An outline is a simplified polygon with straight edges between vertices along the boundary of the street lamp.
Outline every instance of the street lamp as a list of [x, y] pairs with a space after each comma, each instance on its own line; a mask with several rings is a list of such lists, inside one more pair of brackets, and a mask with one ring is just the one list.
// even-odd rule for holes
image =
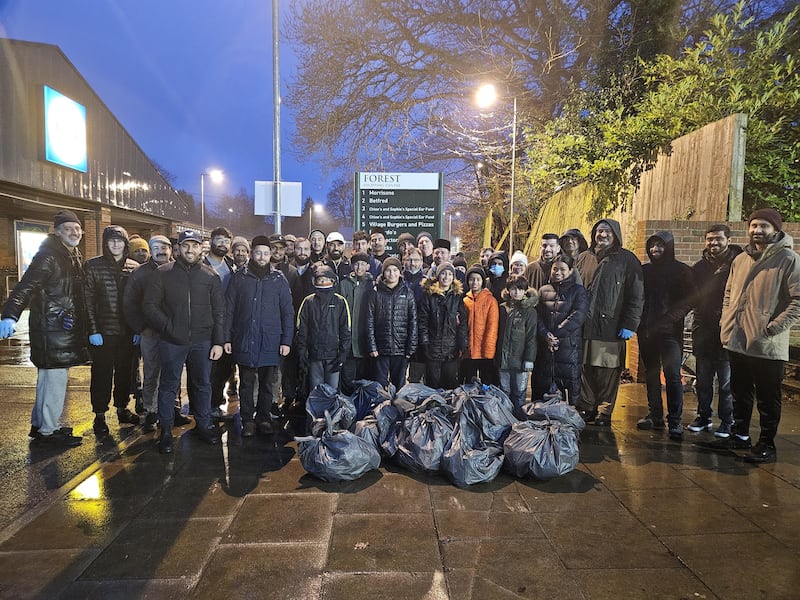
[[[453, 215], [452, 211], [449, 215], [448, 240], [449, 239], [452, 243], [452, 221]], [[460, 211], [457, 211], [455, 214], [456, 217], [460, 217], [461, 215]]]
[[322, 213], [324, 209], [323, 205], [316, 203], [315, 202], [309, 211], [309, 235], [313, 230], [312, 221], [312, 217], [314, 213]]
[[[512, 144], [511, 186], [510, 195], [510, 210], [509, 233], [509, 255], [513, 254], [513, 227], [514, 217], [515, 183], [516, 151], [517, 115], [517, 96], [513, 96]], [[494, 84], [484, 84], [476, 91], [476, 102], [479, 108], [487, 108], [497, 101], [498, 97]]]
[[211, 169], [201, 174], [201, 235], [205, 236], [205, 213], [204, 190], [204, 179], [207, 175], [213, 183], [219, 183], [223, 181], [224, 177], [223, 171], [216, 169]]
[[233, 228], [232, 227], [232, 217], [234, 212], [233, 208], [228, 207], [229, 219], [229, 229]]

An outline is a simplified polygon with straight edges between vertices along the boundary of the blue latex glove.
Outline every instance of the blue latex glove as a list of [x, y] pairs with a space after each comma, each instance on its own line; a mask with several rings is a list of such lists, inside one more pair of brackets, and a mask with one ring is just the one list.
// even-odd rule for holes
[[96, 346], [102, 346], [103, 344], [103, 339], [102, 334], [93, 334], [89, 336], [89, 341], [91, 345]]
[[618, 337], [624, 340], [628, 340], [632, 338], [634, 334], [634, 332], [630, 330], [622, 327], [618, 333]]
[[15, 328], [17, 322], [12, 318], [6, 318], [1, 320], [0, 321], [0, 339], [5, 339], [10, 337], [14, 334]]
[[134, 334], [133, 337], [133, 345], [136, 346], [140, 345], [141, 336], [138, 334]]

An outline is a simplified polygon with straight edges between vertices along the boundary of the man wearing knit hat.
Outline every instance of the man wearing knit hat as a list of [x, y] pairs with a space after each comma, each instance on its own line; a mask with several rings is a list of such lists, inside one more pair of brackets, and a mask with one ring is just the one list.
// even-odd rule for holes
[[517, 250], [512, 255], [510, 261], [510, 276], [525, 276], [526, 270], [528, 266], [528, 260], [526, 255], [521, 251]]
[[19, 283], [12, 290], [3, 308], [0, 323], [0, 339], [10, 338], [25, 307], [30, 307], [29, 319], [31, 360], [37, 368], [37, 381], [35, 401], [31, 416], [31, 429], [29, 435], [34, 441], [55, 446], [68, 447], [80, 445], [83, 438], [72, 435], [72, 428], [59, 426], [67, 389], [69, 368], [86, 363], [89, 359], [87, 348], [86, 323], [83, 307], [83, 285], [84, 273], [81, 255], [77, 248], [83, 235], [81, 222], [72, 211], [62, 210], [54, 217], [54, 232], [44, 240]]
[[237, 269], [243, 268], [248, 263], [250, 256], [250, 245], [246, 238], [242, 236], [234, 236], [231, 243], [231, 251], [234, 263]]
[[[750, 450], [743, 460], [755, 463], [773, 462], [776, 458], [775, 440], [781, 415], [781, 390], [785, 364], [789, 357], [789, 329], [800, 317], [800, 257], [793, 249], [793, 239], [782, 230], [781, 214], [771, 207], [753, 211], [748, 220], [749, 245], [732, 262], [724, 296], [721, 321], [721, 340], [729, 355], [734, 412], [733, 436], [707, 444], [713, 448]], [[751, 447], [749, 429], [754, 400], [760, 416], [760, 432], [758, 442]]]
[[130, 237], [129, 243], [130, 251], [130, 257], [140, 265], [146, 263], [150, 255], [148, 242], [136, 234]]
[[417, 236], [417, 246], [423, 254], [423, 265], [426, 267], [430, 267], [433, 261], [433, 238], [430, 232], [426, 231], [422, 231]]
[[406, 252], [411, 248], [416, 247], [416, 239], [412, 234], [407, 232], [402, 232], [398, 237], [397, 242], [398, 254], [398, 258], [402, 261], [405, 256]]

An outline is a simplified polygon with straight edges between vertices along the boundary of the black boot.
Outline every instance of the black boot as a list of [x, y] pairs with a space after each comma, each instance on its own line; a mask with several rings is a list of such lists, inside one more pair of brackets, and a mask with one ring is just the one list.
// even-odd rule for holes
[[172, 432], [171, 428], [162, 428], [161, 433], [159, 438], [158, 447], [159, 453], [164, 454], [168, 454], [172, 453], [173, 447], [173, 443]]

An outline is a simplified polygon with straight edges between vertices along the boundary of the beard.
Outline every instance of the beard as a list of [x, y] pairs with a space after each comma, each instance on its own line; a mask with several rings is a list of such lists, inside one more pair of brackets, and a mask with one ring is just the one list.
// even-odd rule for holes
[[309, 263], [310, 259], [310, 257], [303, 255], [304, 256], [296, 255], [295, 257], [295, 261], [297, 265], [304, 266]]
[[228, 248], [224, 246], [212, 246], [210, 250], [212, 254], [218, 257], [222, 258], [228, 254]]

